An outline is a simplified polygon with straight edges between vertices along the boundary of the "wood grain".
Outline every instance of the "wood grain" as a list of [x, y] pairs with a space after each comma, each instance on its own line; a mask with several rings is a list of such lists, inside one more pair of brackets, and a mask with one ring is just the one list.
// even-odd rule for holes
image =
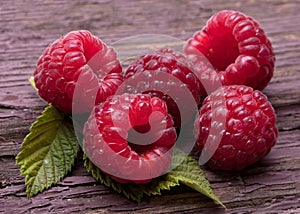
[[[253, 0], [245, 1], [173, 0], [169, 1], [157, 0], [128, 1], [90, 0], [69, 1], [39, 0], [35, 1], [25, 0], [8, 1], [4, 0], [0, 5], [0, 155], [0, 213], [105, 213], [109, 212], [134, 213], [300, 213], [300, 71], [299, 67], [300, 63], [300, 3], [296, 0], [269, 0], [265, 1]], [[274, 105], [278, 118], [279, 137], [276, 145], [270, 154], [258, 164], [238, 173], [214, 172], [203, 168], [215, 191], [229, 209], [225, 210], [200, 194], [184, 187], [175, 188], [161, 196], [145, 198], [139, 205], [99, 184], [85, 171], [82, 160], [79, 156], [73, 171], [57, 185], [33, 198], [26, 198], [24, 180], [15, 164], [15, 156], [20, 150], [20, 144], [28, 132], [30, 125], [42, 111], [46, 104], [38, 96], [27, 80], [32, 73], [38, 58], [44, 48], [55, 39], [71, 30], [86, 29], [99, 36], [106, 42], [111, 43], [126, 37], [146, 33], [166, 34], [184, 40], [192, 36], [195, 31], [200, 29], [212, 14], [223, 9], [233, 9], [241, 11], [257, 19], [270, 37], [276, 54], [276, 71], [270, 84], [264, 91]]]

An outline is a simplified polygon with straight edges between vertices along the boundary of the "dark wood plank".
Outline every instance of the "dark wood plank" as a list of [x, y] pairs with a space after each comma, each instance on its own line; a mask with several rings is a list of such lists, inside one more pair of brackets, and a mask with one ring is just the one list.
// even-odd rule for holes
[[[118, 212], [127, 213], [134, 211], [138, 213], [244, 213], [250, 212], [267, 213], [300, 213], [300, 86], [300, 25], [298, 25], [300, 5], [297, 0], [237, 1], [180, 0], [164, 1], [160, 0], [124, 1], [110, 1], [106, 0], [90, 1], [62, 1], [46, 0], [28, 1], [18, 0], [14, 1], [1, 1], [0, 16], [0, 139], [0, 213], [69, 213], [73, 212], [92, 213]], [[234, 173], [222, 172], [213, 172], [204, 168], [206, 174], [217, 194], [228, 207], [226, 211], [201, 195], [185, 187], [179, 187], [161, 196], [146, 198], [139, 205], [96, 183], [83, 167], [82, 161], [79, 156], [73, 171], [57, 185], [33, 198], [26, 198], [24, 180], [15, 164], [15, 156], [20, 150], [20, 144], [28, 132], [30, 125], [41, 112], [45, 104], [26, 80], [32, 73], [38, 58], [44, 48], [55, 39], [71, 30], [86, 29], [101, 37], [104, 41], [111, 43], [128, 36], [146, 33], [167, 34], [184, 40], [192, 36], [195, 31], [200, 29], [211, 15], [221, 9], [234, 9], [239, 10], [258, 19], [272, 41], [277, 58], [275, 75], [270, 84], [264, 91], [274, 105], [278, 116], [279, 137], [276, 145], [270, 154], [259, 163], [241, 172]]]

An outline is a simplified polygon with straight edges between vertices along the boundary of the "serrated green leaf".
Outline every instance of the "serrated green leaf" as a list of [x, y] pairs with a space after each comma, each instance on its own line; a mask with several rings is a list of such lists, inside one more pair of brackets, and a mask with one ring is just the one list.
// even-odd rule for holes
[[16, 164], [21, 167], [20, 171], [25, 177], [26, 191], [29, 198], [57, 183], [69, 172], [74, 164], [75, 159], [79, 150], [79, 145], [70, 119], [51, 105], [49, 105], [31, 126], [29, 134], [25, 138], [22, 144], [20, 153], [16, 156]]
[[214, 194], [209, 182], [206, 178], [203, 172], [199, 166], [196, 160], [182, 152], [177, 149], [174, 155], [173, 160], [174, 169], [167, 174], [163, 176], [153, 179], [150, 183], [141, 185], [135, 184], [121, 184], [112, 179], [98, 168], [84, 155], [84, 166], [86, 167], [87, 171], [91, 173], [94, 178], [101, 183], [113, 189], [119, 193], [123, 193], [127, 198], [140, 202], [144, 195], [161, 195], [163, 190], [170, 190], [172, 187], [177, 186], [181, 183], [207, 196], [215, 201], [224, 207], [225, 207], [217, 196]]
[[171, 178], [169, 179], [165, 179], [163, 178], [167, 176], [161, 176], [163, 177], [153, 179], [150, 183], [141, 185], [132, 183], [128, 184], [122, 184], [117, 182], [104, 173], [91, 162], [85, 154], [84, 155], [84, 165], [88, 172], [90, 172], [95, 179], [102, 184], [106, 185], [104, 186], [110, 187], [117, 192], [120, 193], [124, 194], [126, 197], [135, 201], [140, 202], [144, 195], [161, 195], [161, 191], [164, 190], [169, 190], [172, 188], [170, 187], [178, 186], [179, 182], [175, 179]]
[[168, 177], [171, 177], [175, 179], [181, 183], [199, 192], [215, 201], [225, 208], [225, 206], [221, 201], [214, 193], [209, 182], [206, 178], [204, 173], [198, 164], [198, 163], [193, 157], [185, 155], [184, 153], [178, 150], [176, 150], [176, 154], [173, 159], [173, 164], [175, 163], [176, 164], [180, 163], [180, 164], [176, 166], [173, 170], [168, 173]]

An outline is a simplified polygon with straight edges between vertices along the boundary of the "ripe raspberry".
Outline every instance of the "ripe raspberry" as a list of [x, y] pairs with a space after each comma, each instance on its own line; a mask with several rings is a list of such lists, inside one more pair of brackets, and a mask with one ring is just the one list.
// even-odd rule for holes
[[248, 85], [255, 89], [261, 90], [266, 87], [273, 75], [274, 66], [275, 62], [275, 58], [271, 43], [263, 30], [260, 26], [254, 19], [239, 12], [230, 10], [223, 10], [211, 17], [204, 28], [194, 34], [193, 38], [189, 39], [185, 49], [186, 54], [195, 54], [195, 51], [199, 51], [208, 58], [213, 67], [217, 70], [219, 78], [223, 85], [232, 85], [236, 84], [241, 85]]
[[119, 182], [124, 183], [134, 182], [135, 183], [146, 183], [150, 182], [152, 178], [157, 177], [167, 170], [171, 163], [172, 149], [176, 140], [176, 133], [171, 116], [167, 113], [167, 107], [164, 101], [156, 97], [151, 98], [150, 95], [140, 94], [126, 94], [116, 95], [110, 97], [104, 102], [94, 108], [89, 118], [84, 127], [84, 149], [91, 161], [103, 171]]
[[[233, 85], [223, 87], [214, 92], [206, 98], [196, 118], [194, 126], [194, 132], [197, 139], [197, 146], [200, 152], [205, 148], [204, 152], [209, 152], [210, 146], [215, 143], [214, 141], [219, 135], [221, 140], [216, 151], [208, 162], [208, 164], [212, 169], [231, 170], [240, 170], [256, 162], [268, 154], [270, 150], [274, 145], [278, 135], [278, 131], [275, 124], [276, 118], [273, 107], [264, 94], [247, 86], [239, 85]], [[225, 130], [219, 130], [217, 134], [212, 131], [212, 127], [217, 129], [221, 122], [217, 120], [221, 118], [220, 114], [225, 116]], [[215, 118], [213, 119], [213, 114]]]
[[[143, 93], [148, 93], [154, 96], [156, 96], [162, 99], [166, 102], [169, 112], [173, 117], [174, 123], [176, 128], [180, 127], [182, 114], [186, 115], [191, 113], [194, 109], [192, 109], [193, 105], [191, 103], [185, 102], [186, 108], [180, 110], [184, 110], [180, 112], [178, 107], [176, 102], [182, 102], [187, 100], [184, 90], [187, 88], [191, 94], [195, 102], [195, 106], [199, 104], [200, 100], [200, 89], [201, 85], [199, 80], [194, 73], [191, 66], [184, 55], [179, 52], [169, 49], [163, 48], [142, 56], [136, 61], [129, 65], [125, 72], [125, 79], [134, 78], [135, 75], [143, 73], [146, 74], [133, 80], [136, 82], [144, 83]], [[156, 80], [151, 85], [146, 82], [155, 76]], [[165, 78], [159, 75], [159, 73], [164, 73], [170, 75]], [[177, 81], [172, 80], [171, 77], [174, 77]], [[175, 95], [173, 97], [169, 94]]]
[[166, 102], [168, 110], [168, 113], [171, 115], [175, 115], [173, 116], [174, 126], [175, 128], [179, 128], [181, 125], [181, 114], [179, 109], [175, 101], [168, 95], [160, 91], [150, 90], [148, 91], [143, 92], [143, 94], [148, 94], [152, 97], [158, 97]]
[[[58, 39], [48, 46], [39, 59], [37, 66], [34, 72], [34, 79], [40, 95], [44, 99], [65, 113], [72, 113], [72, 103], [74, 99], [79, 99], [75, 101], [81, 105], [77, 110], [78, 113], [87, 112], [91, 109], [94, 104], [89, 101], [93, 98], [95, 98], [96, 103], [102, 102], [116, 91], [119, 85], [123, 82], [123, 78], [120, 73], [122, 69], [115, 53], [113, 49], [105, 44], [100, 40], [87, 31], [82, 30], [80, 31], [72, 31]], [[79, 89], [82, 91], [79, 97], [73, 98], [74, 91], [76, 84], [80, 84]]]

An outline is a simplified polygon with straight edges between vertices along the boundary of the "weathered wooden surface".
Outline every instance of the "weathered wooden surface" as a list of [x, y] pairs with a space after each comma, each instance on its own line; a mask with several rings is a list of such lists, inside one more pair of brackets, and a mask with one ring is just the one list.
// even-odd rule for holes
[[[158, 0], [128, 1], [115, 1], [101, 0], [89, 1], [19, 0], [14, 1], [2, 0], [0, 4], [0, 157], [0, 213], [69, 213], [73, 212], [92, 213], [117, 212], [156, 213], [246, 213], [250, 212], [265, 213], [300, 213], [300, 70], [300, 4], [298, 0], [236, 1], [183, 0], [167, 1]], [[243, 172], [235, 173], [213, 172], [205, 169], [206, 174], [217, 194], [229, 209], [225, 210], [200, 194], [183, 187], [176, 188], [162, 196], [147, 198], [138, 205], [96, 183], [83, 167], [82, 160], [78, 160], [72, 173], [56, 186], [33, 198], [26, 198], [24, 180], [15, 164], [15, 156], [20, 150], [20, 144], [28, 132], [29, 126], [41, 112], [45, 104], [29, 84], [27, 79], [32, 73], [36, 62], [43, 49], [56, 38], [69, 31], [77, 29], [88, 29], [109, 43], [125, 37], [143, 33], [155, 33], [166, 34], [183, 39], [187, 39], [202, 26], [211, 15], [221, 9], [236, 9], [255, 17], [260, 22], [272, 41], [277, 58], [275, 75], [271, 83], [264, 91], [274, 105], [278, 116], [279, 138], [276, 146], [264, 160]]]

